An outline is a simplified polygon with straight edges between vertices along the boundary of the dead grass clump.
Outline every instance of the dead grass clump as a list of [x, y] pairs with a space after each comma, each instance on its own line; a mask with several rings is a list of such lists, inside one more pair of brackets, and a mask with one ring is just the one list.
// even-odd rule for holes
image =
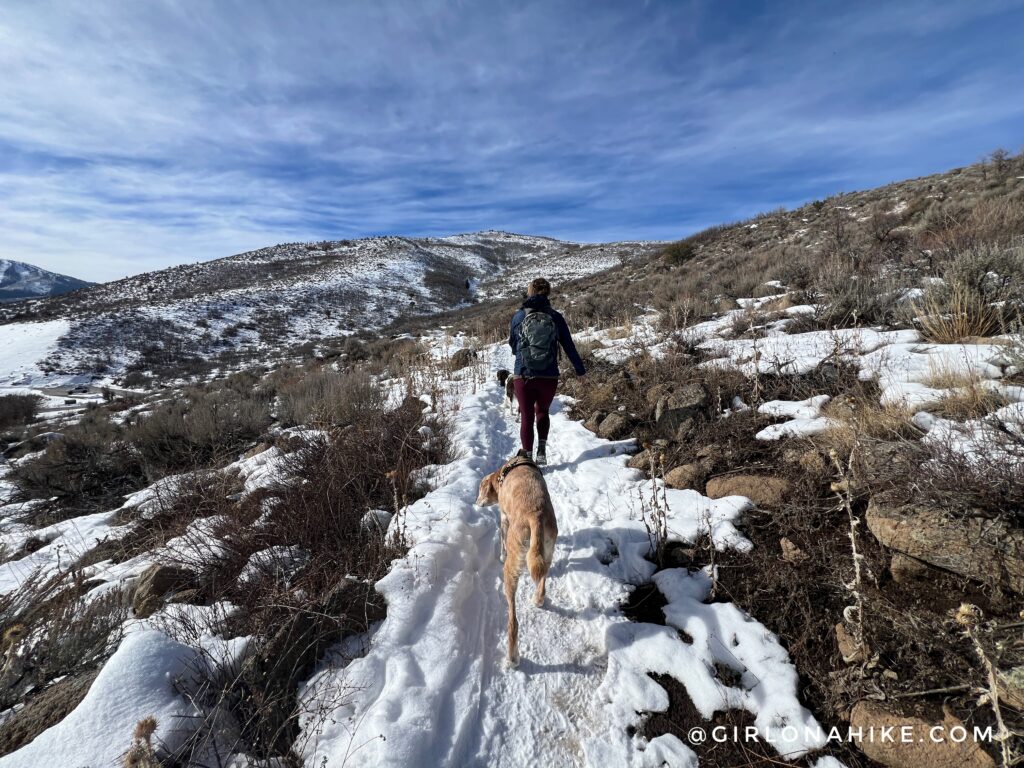
[[1018, 239], [1005, 247], [987, 244], [950, 252], [944, 255], [941, 266], [942, 279], [929, 285], [920, 301], [913, 305], [916, 321], [929, 339], [942, 343], [952, 343], [971, 336], [991, 336], [1011, 329], [1024, 301], [1024, 244]]
[[928, 386], [946, 390], [940, 401], [928, 409], [937, 416], [962, 422], [973, 419], [980, 419], [1004, 406], [1010, 404], [1009, 400], [996, 389], [988, 387], [978, 377], [965, 374], [941, 375], [926, 382]]
[[939, 343], [954, 343], [969, 337], [987, 337], [998, 333], [1002, 326], [1002, 314], [1000, 309], [989, 302], [983, 294], [968, 286], [960, 284], [950, 286], [934, 287], [926, 291], [920, 302], [912, 304], [917, 322], [927, 339]]
[[826, 433], [826, 441], [833, 447], [845, 449], [840, 452], [847, 456], [852, 448], [862, 441], [901, 441], [918, 439], [923, 433], [912, 422], [913, 411], [907, 407], [891, 404], [882, 404], [875, 393], [866, 388], [836, 398], [827, 404], [822, 412], [835, 423]]

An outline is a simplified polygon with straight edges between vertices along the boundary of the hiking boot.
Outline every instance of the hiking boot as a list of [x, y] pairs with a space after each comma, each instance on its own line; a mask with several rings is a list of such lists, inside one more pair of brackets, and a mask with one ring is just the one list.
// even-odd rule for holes
[[546, 451], [546, 441], [540, 441], [537, 450], [535, 462], [538, 466], [544, 466], [547, 464]]
[[524, 449], [520, 449], [516, 454], [516, 458], [524, 458], [532, 461], [532, 456], [531, 452]]

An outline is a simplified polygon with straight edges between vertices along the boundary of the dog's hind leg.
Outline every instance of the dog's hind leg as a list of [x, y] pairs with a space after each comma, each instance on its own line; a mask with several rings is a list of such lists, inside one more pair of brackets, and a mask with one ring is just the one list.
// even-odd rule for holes
[[504, 589], [508, 607], [508, 622], [507, 626], [508, 638], [508, 661], [514, 666], [519, 663], [518, 635], [518, 623], [516, 611], [516, 593], [519, 575], [519, 557], [506, 557], [504, 571]]
[[520, 572], [522, 567], [523, 551], [521, 533], [517, 526], [509, 530], [509, 537], [506, 543], [507, 552], [503, 572], [504, 590], [508, 606], [508, 661], [513, 667], [519, 663], [518, 637], [518, 622], [516, 610], [516, 594]]
[[535, 605], [542, 606], [546, 598], [546, 579], [553, 561], [554, 549], [557, 537], [557, 530], [544, 526], [542, 531], [536, 531], [537, 535], [542, 538], [541, 545], [541, 554], [542, 564], [538, 570], [542, 571], [538, 580], [534, 600]]

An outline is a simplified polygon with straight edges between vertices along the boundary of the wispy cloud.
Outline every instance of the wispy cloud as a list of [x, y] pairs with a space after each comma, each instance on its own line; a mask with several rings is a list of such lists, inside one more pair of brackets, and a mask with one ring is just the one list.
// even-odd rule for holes
[[99, 0], [91, 4], [12, 2], [0, 10], [0, 254], [95, 280], [228, 254], [280, 241], [381, 233], [433, 234], [493, 227], [588, 240], [677, 237], [697, 227], [840, 191], [971, 162], [997, 146], [1022, 143], [1024, 56], [1018, 37], [1024, 18], [1022, 2], [930, 3], [768, 3], [464, 2], [421, 1], [357, 3], [186, 2], [127, 3]]

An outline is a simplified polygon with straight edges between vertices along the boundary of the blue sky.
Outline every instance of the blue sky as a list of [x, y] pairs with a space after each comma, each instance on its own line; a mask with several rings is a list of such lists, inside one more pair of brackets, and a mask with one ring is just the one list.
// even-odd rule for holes
[[1017, 151], [1024, 142], [1024, 0], [872, 2], [599, 2], [387, 1], [312, 2], [100, 0], [85, 3], [6, 0], [0, 11], [0, 255], [96, 281], [226, 255], [279, 242], [380, 234], [445, 234], [491, 228], [588, 241], [677, 238], [706, 226], [825, 196], [969, 164], [999, 146]]

